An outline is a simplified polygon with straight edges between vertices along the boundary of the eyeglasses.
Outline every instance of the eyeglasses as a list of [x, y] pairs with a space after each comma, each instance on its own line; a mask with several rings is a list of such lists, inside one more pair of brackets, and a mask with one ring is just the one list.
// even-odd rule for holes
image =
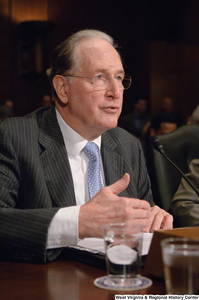
[[126, 90], [131, 87], [132, 78], [129, 76], [125, 76], [124, 78], [121, 76], [120, 75], [115, 77], [107, 77], [103, 75], [99, 75], [93, 78], [82, 76], [77, 76], [68, 74], [63, 76], [68, 77], [74, 77], [84, 79], [88, 79], [90, 80], [92, 85], [93, 85], [94, 90], [106, 90], [108, 87], [112, 78], [114, 78], [118, 83], [120, 88], [124, 90]]

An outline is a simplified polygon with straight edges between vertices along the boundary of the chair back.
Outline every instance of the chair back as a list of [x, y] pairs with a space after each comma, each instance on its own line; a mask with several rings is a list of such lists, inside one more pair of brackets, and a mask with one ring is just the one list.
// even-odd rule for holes
[[[185, 174], [189, 172], [189, 165], [191, 161], [195, 158], [199, 158], [199, 125], [184, 125], [172, 132], [167, 134], [157, 136], [160, 140], [163, 146], [164, 151], [166, 156]], [[150, 152], [152, 153], [151, 162], [150, 162], [153, 166], [153, 173], [151, 177], [152, 187], [153, 192], [154, 196], [154, 202], [161, 206], [161, 207], [167, 211], [169, 210], [169, 207], [173, 197], [180, 183], [182, 177], [179, 171], [162, 156], [157, 150], [154, 149]]]

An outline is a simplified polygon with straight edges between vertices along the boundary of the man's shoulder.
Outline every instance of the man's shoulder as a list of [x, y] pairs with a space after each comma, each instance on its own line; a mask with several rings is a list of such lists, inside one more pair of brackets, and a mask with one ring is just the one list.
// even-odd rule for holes
[[138, 147], [139, 149], [139, 140], [131, 134], [122, 128], [118, 127], [116, 127], [107, 131], [102, 135], [103, 139], [103, 141], [109, 143], [110, 141], [114, 143], [118, 146], [124, 147], [124, 148], [129, 146], [132, 147]]
[[38, 126], [41, 122], [41, 121], [47, 114], [51, 114], [50, 110], [52, 110], [52, 108], [50, 107], [42, 107], [24, 116], [21, 116], [8, 118], [1, 122], [1, 127], [4, 128], [13, 128], [13, 129], [17, 128], [21, 126], [34, 126], [34, 124]]
[[112, 136], [114, 138], [118, 139], [122, 138], [123, 139], [127, 139], [128, 141], [137, 142], [138, 142], [138, 139], [134, 137], [131, 133], [128, 132], [124, 129], [118, 126], [114, 128], [107, 131], [106, 134], [108, 134]]

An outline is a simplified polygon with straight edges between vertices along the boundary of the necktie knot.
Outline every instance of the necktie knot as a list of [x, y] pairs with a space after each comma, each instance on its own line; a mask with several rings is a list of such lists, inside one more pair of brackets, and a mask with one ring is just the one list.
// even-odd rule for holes
[[92, 142], [88, 142], [84, 148], [83, 149], [83, 150], [89, 159], [88, 170], [88, 185], [90, 198], [92, 198], [102, 187], [100, 172], [100, 161], [99, 150], [98, 146], [94, 143]]
[[83, 149], [83, 150], [87, 156], [88, 156], [89, 160], [95, 161], [99, 161], [99, 150], [98, 146], [94, 143], [92, 142], [88, 142], [84, 148]]

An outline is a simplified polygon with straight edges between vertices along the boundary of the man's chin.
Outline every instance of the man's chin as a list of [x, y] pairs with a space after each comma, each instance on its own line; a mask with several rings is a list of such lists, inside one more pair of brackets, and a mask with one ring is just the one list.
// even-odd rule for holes
[[118, 122], [114, 122], [116, 123], [109, 124], [106, 128], [106, 130], [109, 130], [115, 128], [117, 126]]

